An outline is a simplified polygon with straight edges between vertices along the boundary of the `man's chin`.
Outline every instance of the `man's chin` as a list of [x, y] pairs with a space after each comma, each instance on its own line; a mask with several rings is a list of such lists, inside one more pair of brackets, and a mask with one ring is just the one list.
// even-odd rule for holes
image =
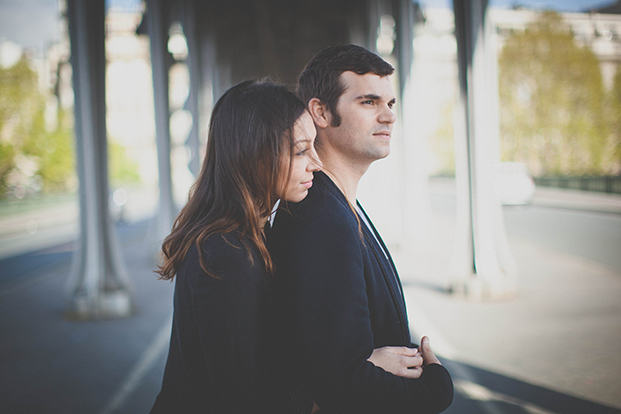
[[388, 147], [385, 151], [381, 151], [376, 154], [376, 158], [374, 159], [379, 160], [388, 157], [390, 154], [390, 148]]

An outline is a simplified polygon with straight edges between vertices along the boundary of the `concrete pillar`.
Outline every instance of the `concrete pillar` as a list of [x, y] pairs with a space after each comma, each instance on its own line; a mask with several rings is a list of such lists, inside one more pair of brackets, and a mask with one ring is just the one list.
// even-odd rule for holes
[[200, 125], [200, 112], [199, 97], [201, 90], [200, 54], [199, 41], [196, 24], [197, 14], [195, 0], [186, 0], [183, 12], [183, 25], [188, 47], [188, 54], [187, 63], [190, 76], [190, 84], [189, 95], [186, 104], [186, 109], [192, 114], [192, 127], [190, 131], [185, 145], [190, 149], [191, 153], [188, 167], [190, 171], [196, 178], [199, 174], [201, 159], [200, 149], [201, 145], [199, 137]]
[[176, 214], [172, 184], [170, 130], [169, 87], [169, 65], [171, 58], [168, 52], [167, 45], [169, 37], [168, 33], [170, 24], [165, 8], [165, 2], [161, 0], [148, 0], [146, 16], [147, 22], [147, 29], [150, 40], [150, 46], [153, 78], [156, 139], [158, 158], [159, 197], [159, 207], [157, 217], [156, 237], [159, 243], [170, 233]]
[[109, 194], [107, 171], [107, 155], [105, 89], [105, 0], [67, 0], [67, 8], [71, 46], [71, 59], [75, 100], [75, 126], [77, 165], [80, 188], [79, 194], [80, 208], [80, 236], [69, 286], [70, 294], [65, 314], [69, 320], [92, 320], [123, 317], [128, 316], [132, 310], [131, 290], [122, 261], [108, 206]]
[[393, 5], [395, 17], [396, 44], [398, 64], [398, 71], [400, 92], [403, 94], [410, 77], [411, 68], [413, 57], [413, 43], [415, 19], [415, 4], [410, 0], [393, 0], [395, 4]]
[[217, 80], [217, 66], [216, 62], [217, 58], [215, 36], [211, 29], [201, 31], [197, 31], [198, 43], [199, 63], [201, 71], [200, 75], [201, 91], [199, 103], [199, 108], [200, 120], [199, 122], [200, 132], [199, 136], [207, 138], [211, 113], [217, 97], [221, 96]]
[[455, 112], [455, 143], [457, 202], [456, 244], [451, 269], [450, 289], [454, 292], [475, 300], [504, 298], [515, 294], [516, 272], [514, 261], [508, 249], [500, 201], [495, 190], [495, 179], [499, 170], [499, 125], [497, 60], [493, 28], [487, 17], [488, 0], [454, 0], [455, 30], [458, 46], [459, 83], [460, 87], [459, 99]]
[[421, 133], [422, 127], [426, 122], [423, 108], [426, 104], [422, 98], [420, 80], [415, 77], [418, 63], [414, 55], [413, 46], [416, 7], [411, 0], [394, 0], [397, 62], [397, 73], [399, 84], [399, 94], [397, 108], [399, 115], [402, 139], [401, 148], [397, 153], [400, 157], [404, 176], [403, 183], [403, 233], [406, 257], [419, 259], [418, 254], [426, 248], [431, 212], [429, 196], [427, 159], [428, 155], [426, 136]]

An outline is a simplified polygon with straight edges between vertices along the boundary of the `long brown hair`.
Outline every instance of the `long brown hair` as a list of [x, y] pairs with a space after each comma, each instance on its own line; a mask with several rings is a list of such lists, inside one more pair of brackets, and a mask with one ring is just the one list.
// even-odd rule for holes
[[[202, 245], [206, 238], [213, 234], [224, 234], [236, 231], [247, 238], [258, 249], [267, 273], [273, 273], [273, 264], [263, 238], [262, 226], [277, 198], [278, 175], [287, 167], [284, 155], [293, 151], [293, 126], [305, 110], [305, 105], [283, 86], [268, 82], [245, 81], [227, 90], [214, 107], [211, 118], [206, 154], [199, 177], [191, 189], [189, 199], [174, 223], [171, 234], [164, 240], [162, 247], [164, 261], [156, 271], [162, 279], [173, 279], [190, 248], [195, 244], [198, 248], [201, 268], [209, 275], [216, 277], [207, 267]], [[245, 246], [251, 261], [252, 257], [249, 245]]]

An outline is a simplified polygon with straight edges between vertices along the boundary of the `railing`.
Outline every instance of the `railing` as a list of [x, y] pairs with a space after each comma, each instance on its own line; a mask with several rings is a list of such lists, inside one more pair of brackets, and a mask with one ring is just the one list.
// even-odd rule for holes
[[541, 186], [562, 188], [609, 193], [621, 194], [621, 176], [583, 176], [581, 177], [536, 177], [534, 178], [536, 185]]

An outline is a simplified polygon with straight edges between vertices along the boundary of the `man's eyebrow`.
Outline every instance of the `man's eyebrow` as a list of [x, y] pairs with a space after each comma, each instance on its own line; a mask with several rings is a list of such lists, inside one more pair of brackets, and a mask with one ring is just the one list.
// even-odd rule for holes
[[[364, 94], [366, 95], [361, 95], [356, 98], [356, 100], [379, 100], [382, 98], [378, 95], [374, 94]], [[391, 104], [395, 104], [396, 102], [396, 98], [392, 98], [388, 103]]]
[[364, 94], [366, 95], [361, 95], [356, 98], [358, 101], [358, 99], [373, 100], [379, 100], [380, 98], [381, 97], [375, 94]]

